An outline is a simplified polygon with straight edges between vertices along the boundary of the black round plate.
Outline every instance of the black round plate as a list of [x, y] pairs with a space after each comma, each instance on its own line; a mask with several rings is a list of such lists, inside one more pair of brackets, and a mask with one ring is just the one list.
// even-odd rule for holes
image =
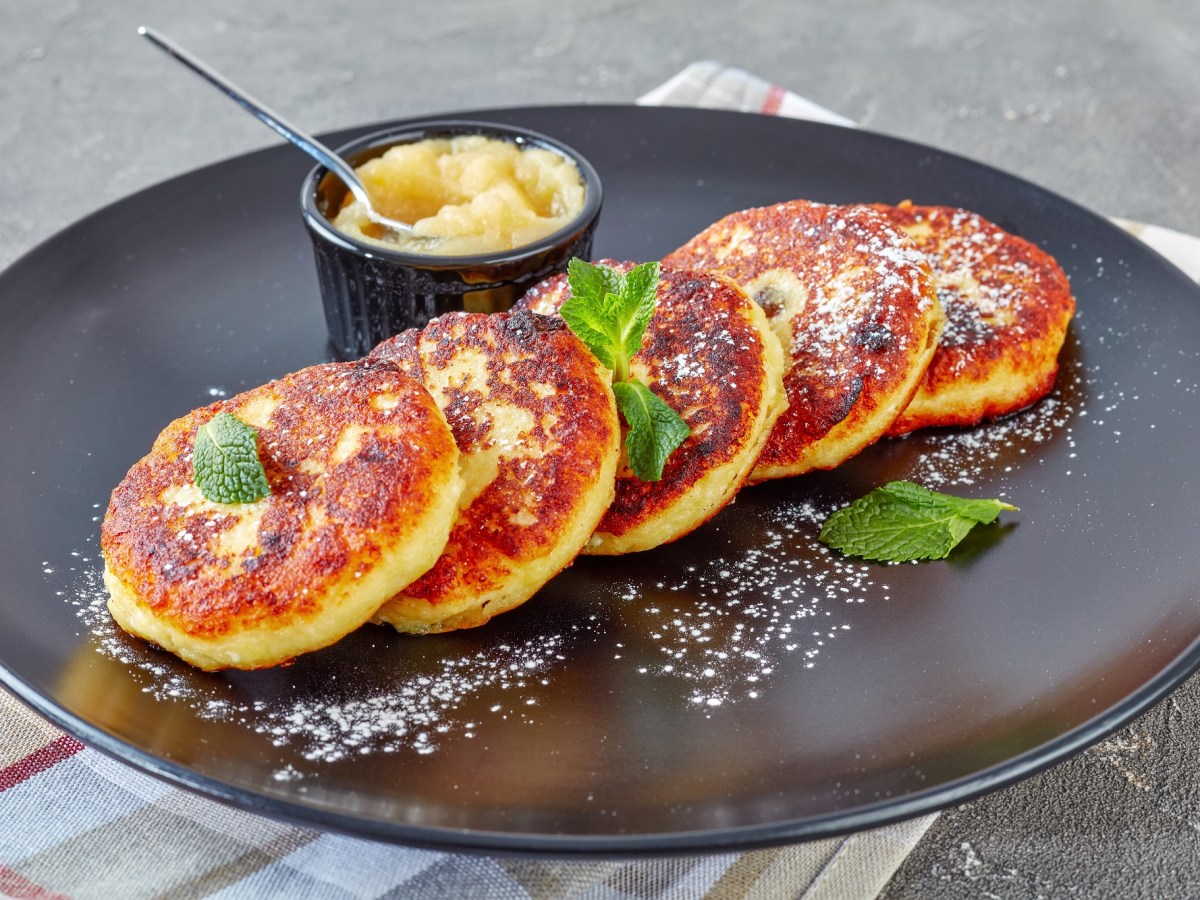
[[[1176, 269], [1098, 216], [1005, 173], [925, 147], [865, 132], [750, 115], [695, 110], [573, 107], [500, 110], [470, 116], [530, 127], [577, 146], [599, 169], [607, 194], [595, 251], [614, 258], [657, 258], [731, 210], [799, 197], [835, 202], [903, 200], [966, 206], [1047, 248], [1069, 273], [1079, 305], [1054, 395], [1035, 408], [994, 426], [882, 442], [838, 470], [748, 489], [709, 525], [674, 545], [623, 559], [581, 559], [528, 604], [482, 628], [438, 637], [406, 638], [373, 626], [277, 671], [206, 675], [115, 631], [105, 619], [97, 525], [111, 489], [169, 420], [211, 400], [329, 357], [297, 192], [308, 165], [283, 146], [231, 160], [164, 183], [102, 210], [39, 247], [0, 277], [0, 309], [9, 339], [0, 366], [4, 516], [0, 523], [0, 678], [17, 694], [74, 734], [155, 774], [251, 809], [367, 836], [434, 846], [545, 854], [681, 852], [762, 845], [841, 832], [940, 808], [1033, 773], [1111, 732], [1186, 677], [1200, 660], [1194, 423], [1200, 419], [1200, 291]], [[828, 510], [896, 477], [966, 495], [1005, 497], [1021, 510], [974, 532], [947, 562], [886, 567], [843, 560], [816, 544], [817, 523]]]

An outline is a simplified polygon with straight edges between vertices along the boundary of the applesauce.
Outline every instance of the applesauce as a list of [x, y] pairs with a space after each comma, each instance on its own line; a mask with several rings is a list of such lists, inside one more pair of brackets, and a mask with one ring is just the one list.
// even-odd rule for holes
[[531, 244], [569, 225], [584, 208], [586, 191], [582, 174], [574, 161], [549, 150], [480, 135], [461, 135], [396, 145], [356, 168], [380, 214], [415, 226], [413, 235], [397, 235], [369, 220], [361, 204], [350, 199], [333, 220], [334, 228], [360, 241], [405, 252], [446, 256], [462, 256], [501, 252]]

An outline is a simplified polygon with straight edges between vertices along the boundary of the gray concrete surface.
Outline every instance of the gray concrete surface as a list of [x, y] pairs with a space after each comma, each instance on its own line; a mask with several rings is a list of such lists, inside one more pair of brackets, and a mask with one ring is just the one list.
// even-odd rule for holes
[[[547, 103], [629, 101], [696, 59], [714, 59], [759, 73], [877, 130], [937, 145], [1011, 170], [1102, 212], [1200, 233], [1200, 5], [1186, 0], [986, 3], [921, 0], [844, 3], [734, 2], [704, 5], [676, 0], [616, 0], [586, 4], [555, 0], [444, 0], [440, 2], [273, 0], [145, 0], [86, 4], [80, 0], [0, 0], [0, 153], [5, 202], [0, 205], [0, 266], [8, 263], [83, 214], [161, 179], [274, 141], [268, 132], [134, 37], [138, 23], [156, 25], [304, 125], [318, 131], [433, 111]], [[944, 814], [887, 888], [885, 897], [1200, 896], [1200, 680], [1194, 679], [1140, 721], [1078, 758], [1014, 787]]]

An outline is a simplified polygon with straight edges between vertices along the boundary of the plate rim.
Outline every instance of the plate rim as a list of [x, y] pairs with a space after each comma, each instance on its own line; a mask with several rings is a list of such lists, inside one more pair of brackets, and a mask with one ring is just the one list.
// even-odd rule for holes
[[624, 835], [530, 834], [399, 823], [306, 806], [230, 784], [163, 759], [127, 743], [51, 703], [0, 664], [0, 683], [26, 704], [86, 746], [193, 793], [241, 810], [300, 826], [315, 826], [352, 836], [422, 849], [511, 857], [624, 859], [754, 850], [841, 836], [886, 826], [956, 806], [1004, 788], [1053, 767], [1111, 735], [1166, 696], [1200, 668], [1200, 636], [1141, 690], [1127, 696], [1122, 702], [1057, 737], [1009, 759], [938, 786], [823, 816], [719, 829]]

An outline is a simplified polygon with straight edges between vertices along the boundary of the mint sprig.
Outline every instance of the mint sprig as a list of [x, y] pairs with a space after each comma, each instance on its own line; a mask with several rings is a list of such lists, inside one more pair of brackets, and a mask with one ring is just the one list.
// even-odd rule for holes
[[659, 263], [655, 262], [641, 264], [625, 274], [604, 265], [593, 265], [577, 257], [568, 262], [568, 281], [572, 294], [563, 304], [559, 313], [571, 329], [606, 367], [612, 370], [616, 381], [623, 382], [630, 379], [629, 365], [634, 355], [640, 350], [645, 331], [653, 314], [659, 273]]
[[667, 458], [691, 433], [688, 425], [670, 406], [630, 373], [631, 360], [641, 348], [645, 332], [654, 313], [659, 277], [659, 263], [651, 262], [636, 266], [627, 273], [574, 258], [568, 263], [568, 279], [571, 295], [561, 306], [559, 313], [573, 333], [583, 341], [602, 364], [613, 371], [615, 393], [618, 408], [629, 427], [625, 442], [630, 468], [643, 481], [660, 481]]
[[631, 467], [639, 478], [646, 481], [657, 481], [661, 479], [665, 462], [670, 453], [690, 435], [690, 428], [673, 409], [641, 382], [634, 379], [627, 382], [615, 382], [613, 388], [618, 406], [629, 427], [625, 443]]
[[822, 542], [849, 555], [871, 560], [896, 562], [945, 558], [975, 525], [992, 523], [1002, 510], [1014, 511], [1018, 508], [996, 499], [968, 499], [933, 491], [911, 482], [896, 481], [886, 484], [831, 514], [822, 526], [819, 537]]
[[198, 428], [193, 449], [193, 479], [205, 498], [213, 502], [227, 504], [252, 502], [272, 493], [258, 452], [256, 431], [230, 413], [220, 412]]

